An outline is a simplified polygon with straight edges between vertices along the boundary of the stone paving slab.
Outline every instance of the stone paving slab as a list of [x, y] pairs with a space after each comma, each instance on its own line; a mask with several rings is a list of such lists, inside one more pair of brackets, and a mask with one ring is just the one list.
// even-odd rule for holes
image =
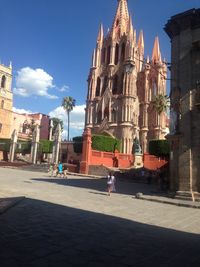
[[[142, 194], [140, 197], [134, 196], [132, 196], [142, 200], [157, 202], [165, 204], [176, 205], [176, 206], [192, 208], [196, 208], [200, 209], [200, 202], [193, 202], [188, 200], [176, 199], [169, 196], [166, 193], [160, 192], [160, 194], [157, 192], [152, 192], [150, 189], [147, 193], [145, 189], [145, 195]], [[94, 175], [85, 175], [78, 173], [67, 172], [68, 177], [69, 176], [78, 177], [92, 178], [97, 179], [105, 178], [106, 177]], [[34, 165], [30, 165], [30, 170], [38, 171], [38, 167], [35, 167]], [[28, 170], [28, 168], [23, 166], [21, 169]], [[46, 172], [45, 171], [43, 166], [42, 172]], [[137, 184], [137, 182], [133, 181], [132, 182]], [[138, 191], [136, 194], [139, 193]]]
[[143, 196], [153, 196], [153, 185], [138, 184], [119, 180], [116, 185], [117, 192], [108, 196], [106, 190], [106, 180], [71, 176], [67, 179], [57, 178], [50, 178], [47, 174], [27, 171], [0, 169], [0, 196], [16, 197], [24, 194], [26, 198], [13, 208], [0, 215], [0, 267], [75, 267], [94, 267], [99, 266], [104, 267], [161, 267], [180, 267], [200, 266], [200, 209], [193, 209], [133, 198], [137, 192], [143, 192]]
[[23, 200], [26, 197], [20, 196], [22, 197], [17, 197], [7, 198], [3, 197], [5, 198], [0, 198], [0, 214], [4, 213], [4, 212], [13, 207]]
[[67, 266], [94, 267], [98, 266], [123, 267], [167, 266], [173, 267], [180, 266], [184, 267], [199, 266], [200, 262], [200, 237], [194, 234], [161, 227], [135, 221], [134, 218], [130, 220], [95, 212], [91, 212], [64, 206], [56, 205], [52, 203], [27, 198], [13, 209], [11, 209], [0, 217], [0, 228], [2, 232], [0, 239], [0, 266], [3, 267], [27, 266], [32, 267], [63, 267]]

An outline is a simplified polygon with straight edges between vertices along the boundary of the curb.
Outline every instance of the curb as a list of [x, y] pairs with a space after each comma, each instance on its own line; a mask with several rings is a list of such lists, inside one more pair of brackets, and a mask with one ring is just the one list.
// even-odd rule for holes
[[200, 209], [200, 205], [189, 203], [174, 202], [172, 201], [160, 199], [152, 198], [144, 197], [142, 196], [138, 197], [134, 196], [133, 198], [140, 200], [142, 200], [154, 202], [166, 204], [173, 205], [181, 207], [192, 208], [196, 209]]
[[23, 195], [22, 197], [6, 198], [0, 198], [0, 215], [4, 213], [9, 209], [13, 207], [26, 198]]
[[88, 174], [89, 175], [78, 173], [67, 172], [68, 175], [78, 176], [82, 177], [95, 178], [95, 179], [106, 178], [105, 176], [90, 175]]

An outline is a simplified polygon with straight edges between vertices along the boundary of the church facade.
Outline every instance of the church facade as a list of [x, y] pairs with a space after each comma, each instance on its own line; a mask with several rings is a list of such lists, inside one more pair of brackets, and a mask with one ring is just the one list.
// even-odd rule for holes
[[167, 132], [167, 120], [166, 114], [162, 113], [159, 115], [153, 107], [152, 101], [157, 94], [166, 95], [166, 86], [167, 66], [161, 56], [158, 37], [156, 36], [151, 59], [144, 57], [144, 43], [143, 32], [141, 31], [137, 39], [136, 32], [133, 26], [131, 17], [128, 10], [127, 0], [118, 0], [117, 10], [113, 21], [112, 28], [105, 35], [102, 24], [100, 26], [96, 46], [93, 53], [92, 62], [88, 79], [88, 92], [86, 106], [85, 128], [90, 128], [93, 134], [100, 134], [105, 133], [120, 139], [122, 143], [122, 153], [132, 154], [133, 141], [135, 137], [139, 138], [143, 153], [148, 151], [148, 141], [152, 139], [163, 139]]

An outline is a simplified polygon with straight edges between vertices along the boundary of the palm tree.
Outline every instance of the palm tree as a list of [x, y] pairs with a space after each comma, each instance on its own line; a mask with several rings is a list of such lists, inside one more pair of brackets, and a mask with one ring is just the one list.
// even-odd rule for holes
[[167, 95], [159, 94], [157, 95], [156, 95], [152, 101], [153, 107], [158, 113], [159, 116], [162, 112], [166, 112], [170, 105], [170, 101], [168, 96]]
[[[170, 105], [170, 100], [168, 96], [167, 95], [159, 94], [155, 96], [151, 103], [152, 103], [153, 107], [153, 109], [155, 109], [158, 114], [158, 118], [159, 124], [160, 126], [160, 116], [163, 112], [167, 112], [168, 109]], [[159, 133], [158, 135], [158, 140], [159, 138]]]
[[70, 96], [66, 96], [68, 97], [64, 97], [62, 102], [62, 106], [67, 113], [68, 121], [68, 136], [67, 140], [69, 141], [69, 134], [70, 118], [70, 113], [73, 109], [75, 106], [75, 102], [77, 101]]
[[58, 124], [60, 124], [61, 128], [61, 131], [63, 131], [63, 121], [61, 119], [54, 117], [52, 118], [51, 119], [53, 123], [52, 135], [54, 136], [56, 129]]

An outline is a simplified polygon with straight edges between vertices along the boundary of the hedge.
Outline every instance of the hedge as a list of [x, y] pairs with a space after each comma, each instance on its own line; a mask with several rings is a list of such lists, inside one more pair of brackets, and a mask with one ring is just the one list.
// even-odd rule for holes
[[9, 139], [4, 138], [0, 138], [0, 151], [2, 151], [9, 152], [10, 148], [10, 146], [11, 140]]
[[160, 157], [161, 156], [169, 156], [170, 151], [169, 142], [166, 140], [150, 140], [149, 143], [149, 153], [156, 156]]
[[97, 135], [93, 135], [92, 138], [92, 149], [100, 151], [111, 152], [115, 152], [113, 151], [118, 150], [120, 153], [121, 141], [115, 138], [109, 137], [111, 136]]
[[47, 140], [40, 140], [40, 141], [39, 145], [40, 143], [39, 149], [41, 153], [52, 153], [53, 149], [53, 141]]
[[82, 152], [83, 141], [83, 137], [81, 136], [76, 136], [78, 137], [74, 137], [73, 140], [73, 148], [75, 153], [77, 153], [81, 154]]
[[[31, 152], [31, 141], [18, 140], [15, 152], [16, 153], [30, 154]], [[53, 147], [53, 141], [45, 140], [40, 140], [39, 145], [39, 151], [42, 153], [52, 153]], [[10, 149], [11, 139], [7, 139], [1, 138], [0, 141], [0, 151], [10, 152], [9, 151]]]
[[16, 153], [30, 154], [31, 152], [31, 141], [18, 140], [17, 142], [17, 146], [15, 152]]

